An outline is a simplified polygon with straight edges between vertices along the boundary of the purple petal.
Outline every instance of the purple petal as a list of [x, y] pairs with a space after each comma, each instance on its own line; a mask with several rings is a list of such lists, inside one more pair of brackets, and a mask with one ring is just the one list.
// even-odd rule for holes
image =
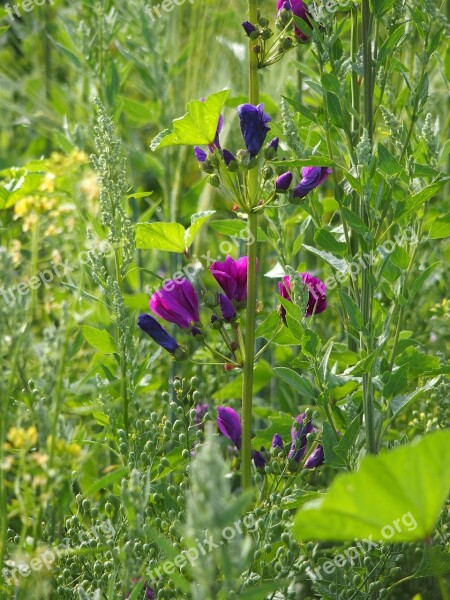
[[207, 154], [203, 149], [198, 146], [195, 146], [194, 149], [194, 153], [196, 157], [199, 162], [204, 162], [207, 158]]
[[177, 325], [182, 328], [189, 328], [193, 322], [195, 323], [199, 322], [199, 302], [197, 293], [190, 282], [185, 279], [181, 280], [178, 279], [166, 281], [166, 287], [158, 291], [153, 294], [150, 300], [150, 310], [162, 318]]
[[219, 302], [222, 315], [223, 319], [228, 322], [235, 318], [237, 313], [235, 308], [231, 301], [229, 300], [227, 296], [223, 294], [219, 294]]
[[237, 109], [240, 121], [241, 130], [246, 147], [252, 157], [257, 155], [261, 148], [265, 140], [267, 133], [270, 129], [267, 124], [271, 119], [264, 111], [263, 103], [256, 106], [249, 104], [241, 104]]
[[272, 442], [272, 448], [277, 448], [275, 447], [283, 448], [284, 446], [283, 441], [281, 437], [277, 432], [273, 437]]
[[323, 464], [325, 459], [323, 447], [319, 444], [316, 448], [311, 454], [305, 462], [305, 468], [311, 469], [319, 466]]
[[242, 429], [239, 415], [232, 408], [220, 406], [217, 410], [218, 414], [217, 419], [217, 425], [222, 434], [233, 442], [238, 450], [240, 450], [241, 446]]
[[158, 344], [174, 356], [176, 350], [179, 346], [175, 339], [149, 314], [141, 314], [138, 318], [138, 326], [154, 340]]
[[288, 190], [292, 182], [293, 176], [291, 172], [286, 172], [277, 177], [277, 178], [275, 182], [275, 187], [277, 191], [284, 191]]

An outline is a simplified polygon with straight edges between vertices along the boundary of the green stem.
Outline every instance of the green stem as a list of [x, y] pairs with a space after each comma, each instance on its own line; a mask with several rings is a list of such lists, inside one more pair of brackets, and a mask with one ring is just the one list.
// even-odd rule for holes
[[[372, 17], [370, 9], [369, 0], [362, 0], [362, 35], [363, 57], [364, 87], [364, 125], [372, 143], [373, 131], [373, 87], [372, 83], [373, 77], [371, 38], [371, 25]], [[363, 401], [366, 438], [366, 448], [368, 453], [376, 453], [377, 449], [376, 443], [373, 386], [371, 373], [364, 373], [363, 378]], [[369, 331], [369, 337], [366, 341], [366, 350], [369, 355], [371, 351], [372, 319], [372, 289], [368, 269], [364, 269], [362, 273], [361, 298], [361, 310], [364, 324]], [[361, 217], [366, 225], [370, 228], [370, 196], [363, 195], [361, 202]], [[361, 338], [361, 351], [363, 348], [363, 342]]]
[[[241, 454], [242, 486], [244, 490], [250, 488], [252, 484], [251, 477], [251, 462], [252, 458], [251, 445], [252, 404], [253, 396], [253, 375], [255, 351], [256, 307], [257, 229], [257, 215], [251, 211], [258, 202], [257, 194], [258, 186], [258, 169], [254, 168], [248, 172], [248, 187], [249, 209], [248, 221], [249, 235], [247, 245], [248, 266], [247, 279], [246, 326], [245, 345], [245, 352], [243, 370], [242, 403], [242, 443]], [[253, 50], [254, 42], [249, 39], [249, 102], [254, 105], [258, 105], [259, 99], [258, 64], [257, 56]], [[248, 18], [251, 23], [257, 23], [257, 0], [248, 0]]]
[[256, 278], [257, 240], [257, 215], [250, 213], [248, 223], [251, 235], [248, 238], [254, 242], [249, 241], [247, 245], [248, 262], [247, 283], [247, 298], [245, 348], [245, 353], [243, 371], [242, 404], [242, 447], [241, 451], [242, 471], [242, 488], [246, 489], [251, 487], [251, 433], [252, 411], [253, 389], [253, 376], [255, 352], [256, 306], [256, 291], [257, 283]]

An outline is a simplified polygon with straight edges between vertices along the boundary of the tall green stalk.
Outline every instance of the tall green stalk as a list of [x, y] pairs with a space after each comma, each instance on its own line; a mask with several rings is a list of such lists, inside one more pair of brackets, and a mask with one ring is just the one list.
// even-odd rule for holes
[[[242, 485], [243, 489], [251, 488], [251, 432], [253, 388], [253, 375], [255, 352], [256, 306], [257, 215], [252, 210], [258, 201], [257, 197], [258, 181], [258, 171], [256, 167], [248, 172], [248, 196], [249, 200], [248, 215], [248, 221], [249, 233], [247, 245], [248, 266], [247, 283], [246, 324], [245, 349], [243, 372], [242, 403], [242, 442], [241, 453]], [[259, 104], [258, 66], [257, 56], [253, 50], [254, 42], [249, 41], [249, 102], [254, 105]], [[257, 23], [257, 0], [248, 0], [248, 18], [251, 23]]]
[[[371, 40], [372, 18], [370, 9], [369, 0], [362, 0], [362, 35], [363, 57], [364, 87], [364, 122], [371, 144], [373, 133], [373, 73]], [[366, 448], [368, 453], [376, 453], [377, 449], [376, 443], [373, 386], [371, 373], [364, 373], [363, 378], [363, 400], [366, 436]], [[363, 269], [362, 274], [361, 299], [360, 306], [364, 323], [369, 332], [369, 338], [366, 343], [366, 348], [368, 355], [371, 351], [372, 321], [372, 289], [368, 269]], [[364, 193], [361, 202], [361, 217], [366, 225], [370, 228], [370, 196]], [[363, 340], [360, 345], [363, 346]]]

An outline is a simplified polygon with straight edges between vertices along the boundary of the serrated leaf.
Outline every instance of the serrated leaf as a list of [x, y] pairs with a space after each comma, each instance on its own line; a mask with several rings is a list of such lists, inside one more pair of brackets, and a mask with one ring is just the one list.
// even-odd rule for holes
[[108, 331], [99, 329], [86, 325], [82, 326], [82, 332], [84, 337], [89, 344], [101, 352], [105, 354], [111, 354], [116, 352], [116, 345], [114, 340], [111, 336]]
[[434, 526], [450, 489], [450, 431], [438, 431], [427, 435], [420, 440], [377, 456], [369, 455], [364, 458], [358, 472], [338, 475], [333, 481], [328, 493], [321, 499], [308, 503], [297, 513], [293, 528], [294, 535], [298, 540], [349, 541], [358, 538], [369, 537], [375, 541], [394, 542], [406, 542], [425, 539], [433, 533]]
[[185, 237], [185, 229], [181, 224], [174, 222], [163, 223], [159, 222], [155, 223], [138, 223], [136, 226], [136, 248], [141, 249], [153, 249], [163, 251], [182, 253], [186, 250]]
[[189, 248], [192, 243], [202, 227], [213, 215], [216, 211], [212, 210], [210, 211], [206, 211], [192, 215], [191, 220], [191, 226], [186, 230], [185, 235], [185, 242], [186, 248]]
[[171, 132], [167, 134], [167, 130], [158, 135], [152, 142], [151, 147], [153, 151], [160, 148], [176, 145], [207, 145], [213, 143], [216, 134], [219, 117], [230, 91], [228, 88], [224, 90], [210, 95], [204, 101], [198, 100], [193, 100], [188, 103], [187, 108], [187, 112], [184, 116], [174, 120], [172, 124], [173, 128]]

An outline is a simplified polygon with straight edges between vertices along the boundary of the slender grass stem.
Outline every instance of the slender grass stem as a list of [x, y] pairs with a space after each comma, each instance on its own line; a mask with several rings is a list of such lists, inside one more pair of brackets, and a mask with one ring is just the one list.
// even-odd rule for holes
[[[372, 18], [369, 0], [362, 0], [362, 37], [364, 84], [364, 124], [371, 142], [373, 137], [373, 95], [374, 91], [373, 84], [372, 43], [371, 35], [372, 25]], [[366, 450], [370, 453], [376, 453], [377, 449], [376, 443], [373, 386], [371, 373], [364, 373], [363, 378], [363, 402], [366, 438]], [[372, 289], [369, 270], [364, 268], [362, 275], [360, 306], [363, 318], [363, 322], [369, 331], [369, 337], [365, 343], [361, 337], [361, 350], [365, 349], [369, 355], [371, 351], [372, 319]], [[370, 227], [370, 196], [363, 195], [360, 206], [362, 219], [366, 225]]]

